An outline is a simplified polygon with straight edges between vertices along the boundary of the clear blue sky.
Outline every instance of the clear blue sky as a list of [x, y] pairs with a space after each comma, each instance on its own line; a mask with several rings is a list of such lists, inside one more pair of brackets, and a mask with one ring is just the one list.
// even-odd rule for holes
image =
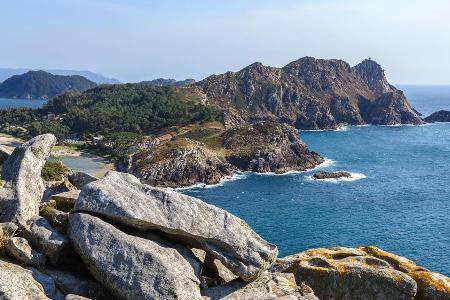
[[368, 57], [375, 59], [385, 68], [390, 81], [397, 83], [450, 84], [450, 2], [446, 0], [337, 0], [333, 1], [321, 0], [222, 0], [160, 0], [0, 0], [0, 67], [55, 68], [64, 69], [91, 70], [126, 81], [137, 81], [163, 77], [180, 79], [191, 77], [197, 79], [231, 70], [235, 71], [257, 60], [267, 65], [280, 66], [306, 55], [321, 58], [342, 58], [353, 65]]

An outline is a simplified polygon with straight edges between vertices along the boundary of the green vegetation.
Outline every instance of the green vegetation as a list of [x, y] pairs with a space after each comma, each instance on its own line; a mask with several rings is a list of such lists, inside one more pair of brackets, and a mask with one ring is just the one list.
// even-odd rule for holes
[[41, 173], [42, 178], [46, 181], [57, 181], [61, 180], [62, 176], [68, 172], [68, 169], [61, 163], [63, 162], [55, 162], [47, 161], [44, 166]]
[[155, 87], [136, 84], [125, 84], [127, 85], [104, 86], [98, 87], [82, 93], [66, 93], [51, 100], [43, 109], [44, 114], [50, 112], [62, 116], [62, 123], [69, 128], [71, 132], [82, 133], [109, 134], [117, 132], [150, 133], [169, 126], [190, 124], [194, 122], [211, 120], [215, 118], [215, 113], [213, 109], [200, 103], [197, 96], [188, 89], [178, 89], [171, 87]]

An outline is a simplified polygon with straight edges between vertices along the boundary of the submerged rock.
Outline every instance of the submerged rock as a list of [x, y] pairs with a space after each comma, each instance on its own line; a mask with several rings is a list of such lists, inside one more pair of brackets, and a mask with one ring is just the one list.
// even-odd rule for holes
[[0, 221], [7, 222], [11, 221], [18, 217], [28, 220], [39, 214], [39, 204], [43, 196], [44, 188], [44, 184], [41, 175], [41, 170], [50, 154], [52, 149], [56, 142], [55, 136], [51, 134], [45, 134], [36, 137], [16, 148], [8, 159], [4, 163], [2, 167], [2, 178], [5, 182], [4, 186], [0, 191]]
[[329, 179], [346, 178], [350, 178], [351, 176], [352, 175], [348, 172], [344, 172], [340, 171], [341, 172], [318, 172], [313, 174], [313, 178], [321, 180], [322, 179]]
[[69, 235], [75, 250], [82, 258], [94, 277], [118, 297], [124, 299], [174, 299], [187, 300], [201, 299], [199, 286], [200, 282], [199, 278], [200, 266], [199, 262], [188, 249], [162, 240], [153, 235], [148, 235], [144, 238], [128, 234], [116, 228], [110, 224], [96, 217], [82, 213], [72, 213], [69, 218]]
[[101, 216], [118, 223], [141, 230], [157, 230], [176, 240], [204, 250], [219, 260], [235, 274], [246, 280], [252, 280], [269, 267], [276, 258], [278, 252], [277, 247], [265, 241], [250, 228], [244, 221], [222, 209], [205, 203], [198, 199], [165, 189], [155, 188], [140, 183], [137, 178], [129, 174], [110, 171], [100, 180], [89, 184], [84, 187], [74, 207], [74, 211], [89, 212]]

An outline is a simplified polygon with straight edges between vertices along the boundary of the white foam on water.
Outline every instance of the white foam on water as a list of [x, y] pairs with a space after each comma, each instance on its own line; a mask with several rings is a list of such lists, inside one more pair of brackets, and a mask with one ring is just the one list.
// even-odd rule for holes
[[367, 178], [367, 176], [361, 173], [351, 172], [347, 172], [350, 173], [351, 177], [330, 178], [324, 179], [315, 179], [312, 175], [308, 176], [305, 176], [306, 181], [313, 182], [329, 182], [334, 183], [347, 182], [351, 182], [366, 178]]

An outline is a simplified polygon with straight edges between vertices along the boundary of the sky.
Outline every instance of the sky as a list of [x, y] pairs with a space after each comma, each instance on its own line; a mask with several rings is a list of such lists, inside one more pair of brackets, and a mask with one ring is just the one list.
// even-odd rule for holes
[[342, 59], [354, 65], [366, 58], [370, 57], [381, 64], [391, 82], [398, 84], [450, 84], [450, 1], [446, 0], [303, 0], [126, 0], [0, 0], [0, 67], [17, 68], [90, 70], [126, 82], [133, 82], [161, 77], [178, 79], [193, 78], [198, 80], [210, 75], [239, 70], [247, 65], [257, 61], [267, 65], [279, 67], [304, 56]]

